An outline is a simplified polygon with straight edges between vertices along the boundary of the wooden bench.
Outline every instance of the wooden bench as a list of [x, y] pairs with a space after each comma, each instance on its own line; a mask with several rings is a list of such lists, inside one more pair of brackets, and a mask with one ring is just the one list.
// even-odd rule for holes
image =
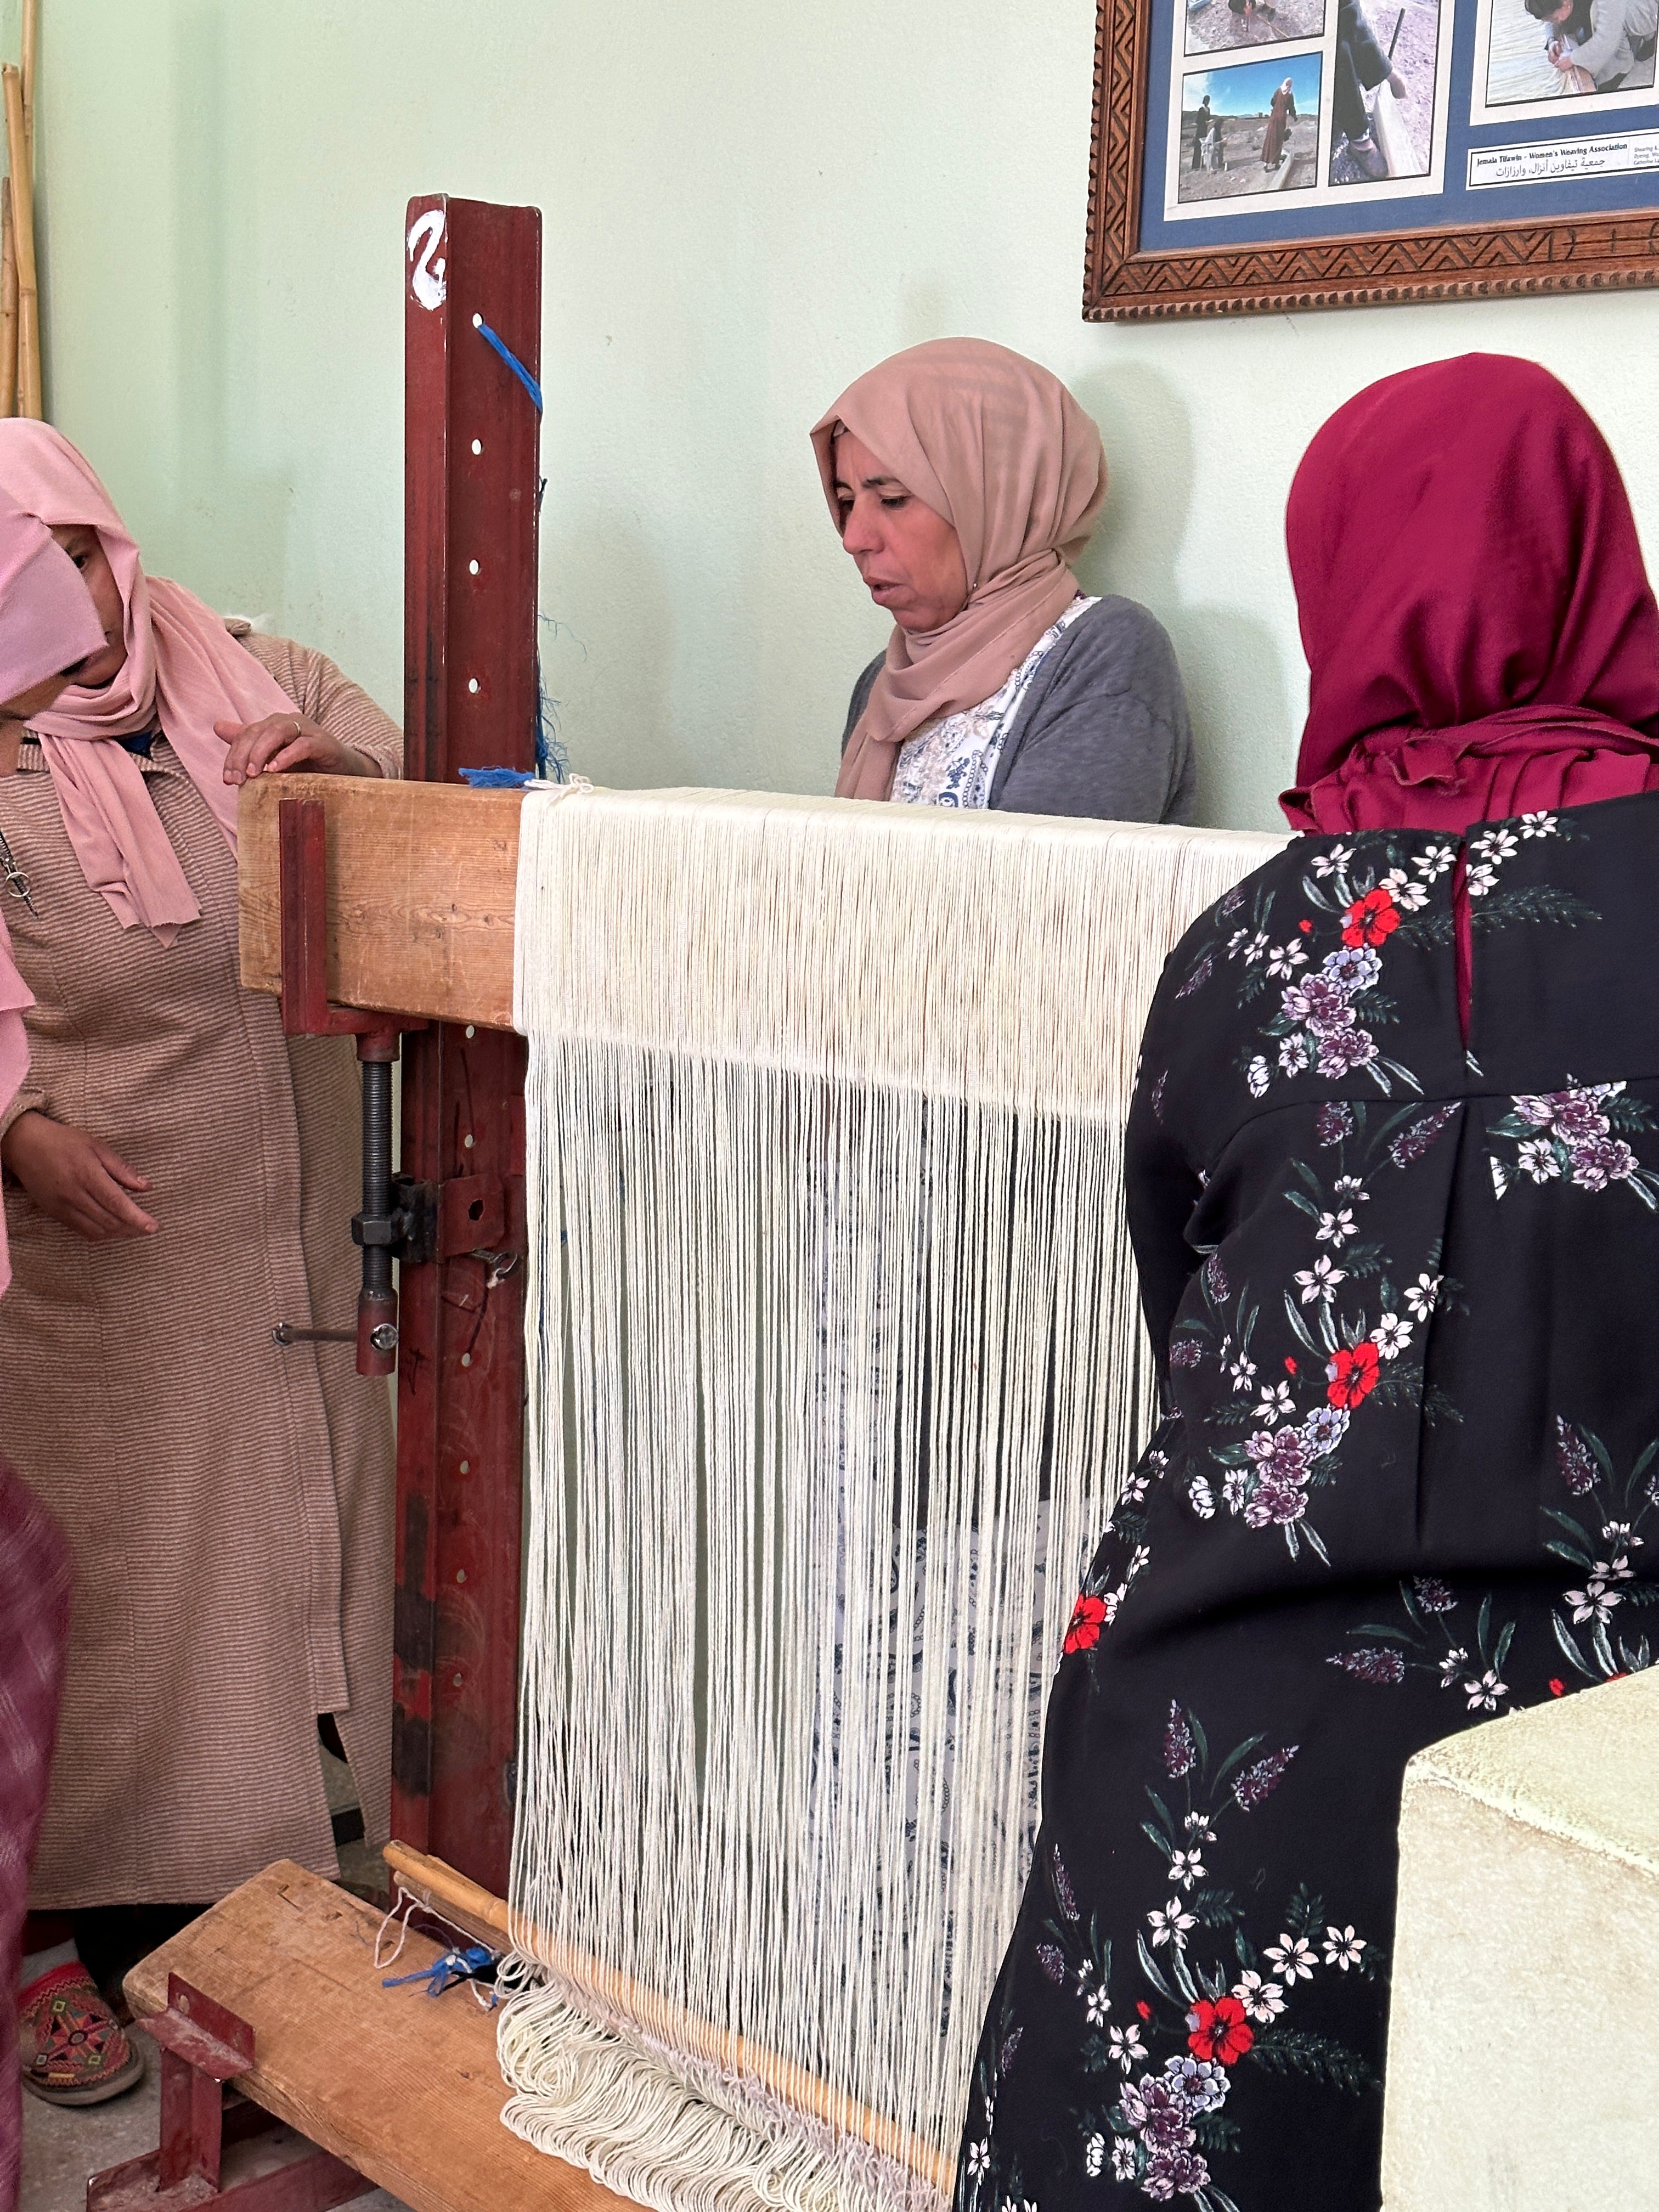
[[441, 1947], [411, 1932], [395, 1967], [376, 1968], [374, 1953], [381, 1916], [368, 1905], [291, 1862], [279, 1862], [245, 1884], [133, 1969], [125, 1988], [137, 2020], [167, 2010], [169, 1975], [177, 1975], [245, 2020], [255, 2032], [254, 2065], [234, 2086], [269, 2112], [419, 2212], [504, 2212], [504, 2208], [533, 2208], [533, 2212], [619, 2212], [625, 2203], [576, 2168], [532, 2148], [501, 2124], [506, 2091], [496, 2059], [495, 2020], [461, 1987], [434, 2001], [420, 1984], [383, 1990], [382, 1974], [411, 1972], [440, 1957]]

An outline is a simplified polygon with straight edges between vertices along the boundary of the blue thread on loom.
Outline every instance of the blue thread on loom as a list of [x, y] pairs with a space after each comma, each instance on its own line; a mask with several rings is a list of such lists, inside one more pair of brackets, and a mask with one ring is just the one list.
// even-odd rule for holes
[[[555, 726], [549, 727], [556, 713], [556, 704], [548, 698], [542, 680], [539, 650], [536, 658], [536, 696], [533, 732], [537, 777], [562, 783], [567, 780], [568, 759]], [[474, 328], [517, 378], [528, 394], [537, 411], [538, 423], [544, 411], [543, 393], [537, 380], [479, 313], [471, 317]], [[462, 772], [470, 782], [486, 787], [508, 787], [514, 771]], [[538, 480], [537, 505], [538, 516], [546, 486], [545, 477]], [[519, 780], [527, 782], [532, 779], [526, 775]]]
[[436, 1997], [459, 1981], [477, 1979], [496, 1964], [496, 1955], [484, 1946], [474, 1944], [463, 1951], [457, 1949], [446, 1954], [427, 1967], [404, 1976], [383, 1978], [382, 1986], [386, 1989], [423, 1981], [428, 1984], [428, 1996]]
[[522, 362], [494, 330], [477, 313], [472, 318], [474, 327], [519, 380], [529, 395], [539, 416], [544, 411], [543, 395], [539, 385]]
[[535, 772], [520, 770], [507, 767], [463, 767], [459, 772], [463, 780], [472, 788], [522, 788], [537, 780]]

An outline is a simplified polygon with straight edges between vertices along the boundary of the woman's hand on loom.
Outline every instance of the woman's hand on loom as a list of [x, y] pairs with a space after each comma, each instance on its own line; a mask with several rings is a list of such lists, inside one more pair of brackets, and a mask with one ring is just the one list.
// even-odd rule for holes
[[155, 1234], [159, 1225], [127, 1194], [150, 1188], [149, 1180], [131, 1169], [107, 1146], [84, 1130], [54, 1121], [42, 1111], [32, 1110], [21, 1114], [0, 1142], [0, 1161], [40, 1210], [91, 1241], [100, 1242]]
[[222, 776], [227, 783], [239, 786], [254, 775], [301, 770], [315, 774], [378, 776], [379, 768], [364, 755], [303, 716], [295, 713], [270, 716], [244, 726], [229, 720], [215, 722], [216, 732], [228, 744]]

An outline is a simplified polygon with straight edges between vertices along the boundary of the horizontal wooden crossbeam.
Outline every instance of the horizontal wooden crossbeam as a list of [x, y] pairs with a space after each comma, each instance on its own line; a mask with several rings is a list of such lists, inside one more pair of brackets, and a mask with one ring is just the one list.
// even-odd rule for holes
[[283, 799], [320, 799], [327, 811], [327, 996], [337, 1004], [500, 1029], [512, 1027], [514, 909], [521, 792], [365, 778], [284, 775], [255, 779], [243, 787], [239, 812], [241, 980], [246, 988], [276, 995], [282, 986], [278, 808]]

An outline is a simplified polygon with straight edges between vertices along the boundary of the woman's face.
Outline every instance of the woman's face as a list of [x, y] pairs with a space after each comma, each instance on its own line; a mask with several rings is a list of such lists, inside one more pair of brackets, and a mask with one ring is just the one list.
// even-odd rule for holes
[[962, 610], [969, 596], [969, 584], [959, 539], [953, 527], [896, 478], [851, 432], [842, 430], [835, 440], [836, 491], [842, 542], [874, 600], [908, 632], [927, 632], [939, 629]]
[[68, 554], [82, 576], [107, 641], [104, 650], [89, 656], [71, 672], [72, 680], [82, 688], [94, 689], [107, 685], [125, 665], [127, 654], [125, 639], [125, 612], [118, 585], [98, 532], [89, 526], [55, 526], [51, 533], [58, 544]]

